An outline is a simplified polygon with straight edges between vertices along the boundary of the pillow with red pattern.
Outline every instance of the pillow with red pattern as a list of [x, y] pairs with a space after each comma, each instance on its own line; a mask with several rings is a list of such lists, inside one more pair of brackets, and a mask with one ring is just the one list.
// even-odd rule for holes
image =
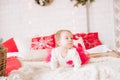
[[87, 55], [83, 48], [81, 44], [79, 42], [77, 46], [73, 46], [77, 49], [76, 50], [78, 53], [82, 63], [81, 62], [82, 65], [88, 63], [90, 59], [90, 57], [88, 53]]
[[32, 50], [33, 49], [29, 50], [30, 51], [26, 52], [22, 58], [22, 60], [27, 61], [43, 61], [47, 55], [48, 53], [47, 54], [47, 49], [46, 49]]
[[77, 34], [73, 34], [73, 39], [76, 40], [77, 40], [81, 37], [85, 36], [87, 34], [85, 33], [75, 33]]
[[80, 37], [77, 39], [72, 40], [74, 41], [74, 46], [76, 46], [77, 48], [78, 44], [81, 44], [83, 49], [85, 50], [85, 47], [82, 37]]
[[86, 49], [89, 49], [97, 46], [102, 44], [98, 36], [98, 32], [91, 32], [87, 34], [86, 34], [80, 37], [84, 38], [83, 39], [84, 44]]
[[18, 52], [18, 49], [14, 40], [14, 38], [11, 38], [1, 44], [5, 45], [3, 46], [7, 48], [8, 48], [8, 52]]
[[6, 58], [7, 63], [6, 64], [6, 74], [4, 75], [8, 76], [10, 72], [14, 70], [18, 70], [21, 66], [21, 62], [19, 61], [20, 60], [15, 57], [13, 55], [12, 57]]
[[55, 45], [54, 34], [52, 35], [47, 36], [39, 37], [32, 38], [31, 45], [31, 49], [35, 50], [42, 49], [49, 49], [55, 47]]

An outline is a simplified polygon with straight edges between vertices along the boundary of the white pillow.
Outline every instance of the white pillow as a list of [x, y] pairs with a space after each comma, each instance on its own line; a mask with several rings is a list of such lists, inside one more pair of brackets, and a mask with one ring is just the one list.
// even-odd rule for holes
[[13, 56], [22, 57], [21, 53], [19, 52], [8, 52], [7, 54], [7, 58]]
[[91, 54], [96, 53], [101, 53], [111, 51], [113, 50], [109, 49], [106, 45], [100, 45], [98, 46], [97, 46], [93, 48], [86, 50], [87, 52]]
[[31, 61], [43, 61], [46, 57], [48, 53], [46, 49], [42, 49], [44, 50], [31, 50], [25, 53], [23, 57], [22, 56], [22, 60]]
[[28, 37], [15, 37], [14, 39], [18, 48], [19, 52], [26, 52], [30, 50], [30, 45], [31, 39]]
[[44, 60], [44, 59], [46, 56], [48, 52], [47, 53], [47, 49], [36, 50], [32, 50], [31, 47], [31, 37], [16, 37], [15, 40], [17, 46], [19, 51], [19, 55], [15, 54], [14, 56], [20, 57], [22, 60], [34, 60], [32, 61]]

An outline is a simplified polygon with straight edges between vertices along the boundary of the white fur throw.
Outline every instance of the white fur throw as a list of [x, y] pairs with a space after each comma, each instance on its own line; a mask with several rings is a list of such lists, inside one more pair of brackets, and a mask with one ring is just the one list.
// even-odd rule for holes
[[[102, 57], [100, 58], [93, 58], [91, 59], [91, 63], [84, 65], [79, 69], [76, 71], [73, 70], [73, 68], [60, 68], [54, 71], [50, 70], [49, 65], [49, 63], [45, 63], [44, 65], [44, 61], [42, 64], [38, 62], [29, 62], [28, 63], [27, 65], [26, 63], [28, 62], [25, 62], [23, 67], [18, 70], [12, 71], [8, 77], [1, 77], [0, 80], [119, 80], [120, 78], [120, 58], [110, 57]], [[37, 64], [35, 65], [37, 66], [32, 66], [33, 64], [34, 63], [34, 65]]]

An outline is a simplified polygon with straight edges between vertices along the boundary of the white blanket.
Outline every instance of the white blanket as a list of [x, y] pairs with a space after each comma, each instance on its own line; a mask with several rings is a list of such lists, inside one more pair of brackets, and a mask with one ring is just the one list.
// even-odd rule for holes
[[93, 58], [91, 59], [91, 63], [83, 65], [81, 68], [76, 71], [73, 70], [73, 68], [60, 68], [54, 71], [52, 71], [49, 67], [49, 63], [41, 62], [24, 62], [23, 65], [24, 63], [23, 67], [18, 70], [16, 70], [12, 71], [8, 77], [1, 77], [0, 80], [120, 80], [120, 58], [108, 57], [103, 57], [99, 58]]

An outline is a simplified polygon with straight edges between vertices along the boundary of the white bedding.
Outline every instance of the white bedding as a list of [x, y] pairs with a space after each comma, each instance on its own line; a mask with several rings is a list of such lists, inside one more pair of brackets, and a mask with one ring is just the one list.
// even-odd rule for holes
[[23, 62], [23, 67], [22, 67], [18, 70], [16, 70], [12, 71], [8, 77], [1, 77], [0, 80], [120, 80], [120, 58], [110, 57], [103, 57], [99, 58], [93, 58], [91, 59], [91, 63], [84, 65], [78, 70], [76, 71], [73, 70], [73, 68], [60, 68], [54, 71], [50, 70], [49, 63], [41, 62]]

